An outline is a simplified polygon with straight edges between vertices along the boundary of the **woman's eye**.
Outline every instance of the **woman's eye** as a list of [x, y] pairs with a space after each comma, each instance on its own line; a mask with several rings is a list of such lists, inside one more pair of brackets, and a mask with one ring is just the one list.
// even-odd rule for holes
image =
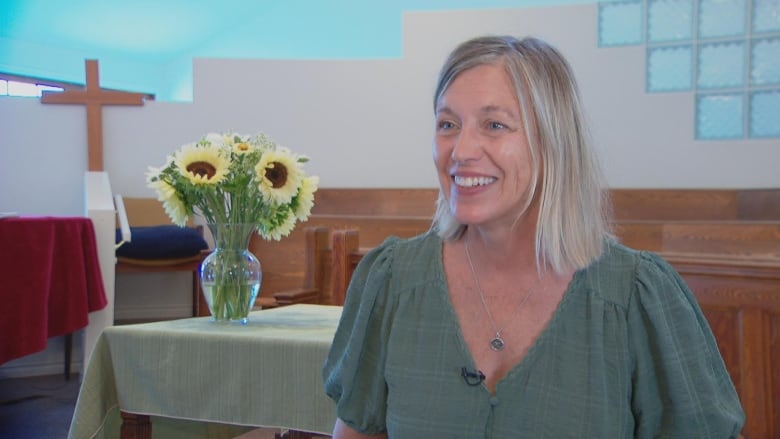
[[452, 122], [448, 121], [442, 121], [438, 123], [438, 128], [441, 130], [445, 130], [450, 129], [454, 127], [454, 125]]
[[497, 130], [504, 129], [505, 127], [505, 125], [499, 122], [498, 122], [493, 121], [488, 123], [488, 127], [492, 130]]

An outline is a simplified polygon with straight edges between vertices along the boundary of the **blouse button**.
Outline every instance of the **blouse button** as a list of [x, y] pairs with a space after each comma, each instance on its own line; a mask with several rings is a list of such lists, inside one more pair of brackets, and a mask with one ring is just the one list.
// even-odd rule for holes
[[499, 398], [495, 396], [494, 396], [489, 399], [489, 402], [491, 406], [494, 406], [498, 405], [499, 401]]

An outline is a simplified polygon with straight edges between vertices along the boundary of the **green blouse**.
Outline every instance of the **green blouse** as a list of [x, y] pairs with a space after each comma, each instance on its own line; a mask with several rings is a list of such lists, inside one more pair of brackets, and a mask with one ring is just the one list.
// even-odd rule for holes
[[337, 404], [337, 416], [350, 427], [367, 434], [387, 433], [391, 439], [448, 438], [612, 438], [736, 438], [744, 422], [744, 414], [709, 327], [690, 290], [670, 265], [653, 253], [634, 251], [611, 241], [603, 258], [576, 273], [550, 322], [521, 362], [496, 384], [494, 395], [482, 384], [469, 386], [461, 375], [463, 367], [475, 372], [475, 364], [467, 347], [448, 294], [442, 259], [442, 240], [431, 232], [408, 240], [391, 238], [362, 258], [350, 285], [340, 324], [323, 371], [325, 391]]

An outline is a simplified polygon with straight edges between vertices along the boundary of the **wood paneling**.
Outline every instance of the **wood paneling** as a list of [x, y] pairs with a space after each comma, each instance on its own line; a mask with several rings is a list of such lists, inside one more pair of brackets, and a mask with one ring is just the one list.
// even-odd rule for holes
[[737, 191], [725, 189], [721, 190], [673, 189], [611, 189], [610, 194], [616, 219], [623, 220], [737, 220]]
[[661, 252], [703, 254], [742, 259], [780, 259], [780, 221], [682, 221], [671, 220], [667, 221], [620, 221], [615, 224], [614, 232], [620, 241], [632, 248]]
[[435, 211], [435, 205], [438, 194], [438, 189], [426, 188], [402, 189], [380, 188], [365, 189], [353, 188], [320, 188], [315, 195], [315, 204], [312, 210], [312, 214], [355, 215], [420, 216], [432, 217]]
[[780, 260], [767, 261], [743, 260], [732, 258], [706, 257], [661, 253], [681, 275], [694, 293], [712, 329], [725, 363], [739, 394], [747, 416], [743, 436], [748, 439], [780, 437], [780, 425], [777, 412], [780, 395], [780, 355], [778, 351], [778, 335], [780, 331]]
[[[780, 189], [644, 189], [609, 189], [615, 218], [619, 220], [752, 220], [780, 220]], [[437, 188], [394, 189], [390, 188], [320, 188], [315, 197], [315, 205], [312, 212], [316, 214], [360, 215], [433, 216], [438, 192]]]
[[780, 219], [780, 191], [776, 189], [749, 189], [738, 191], [737, 196], [737, 218], [743, 220], [767, 220]]

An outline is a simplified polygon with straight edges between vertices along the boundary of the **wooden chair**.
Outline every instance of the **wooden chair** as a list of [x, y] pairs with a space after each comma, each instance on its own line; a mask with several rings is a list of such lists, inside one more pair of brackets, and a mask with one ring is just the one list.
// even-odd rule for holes
[[[401, 238], [409, 238], [424, 233], [430, 229], [431, 225], [430, 218], [415, 216], [337, 216], [333, 215], [331, 221], [338, 225], [334, 227], [332, 238], [331, 261], [330, 273], [331, 281], [331, 304], [338, 305], [343, 305], [347, 289], [353, 273], [359, 262], [368, 250], [379, 245], [390, 236], [397, 236]], [[318, 221], [328, 220], [328, 215], [312, 215], [313, 220]]]
[[329, 229], [323, 226], [305, 227], [299, 226], [288, 236], [278, 241], [267, 241], [255, 234], [250, 241], [249, 248], [261, 262], [262, 278], [259, 296], [255, 304], [256, 308], [270, 308], [297, 303], [323, 303], [327, 272], [326, 268], [329, 257]]
[[359, 245], [359, 231], [355, 229], [341, 229], [333, 231], [332, 238], [331, 265], [331, 303], [335, 305], [343, 305], [345, 300], [347, 289], [356, 268], [365, 251], [361, 252]]
[[[116, 268], [116, 274], [162, 273], [179, 272], [190, 272], [192, 276], [192, 316], [209, 315], [208, 308], [200, 305], [205, 303], [202, 298], [199, 277], [199, 268], [201, 263], [210, 252], [206, 249], [191, 257], [171, 259], [148, 259], [117, 257]], [[173, 224], [165, 212], [161, 202], [153, 198], [134, 198], [115, 195], [115, 202], [118, 213], [118, 223], [126, 222], [125, 226], [136, 227], [146, 227]], [[203, 234], [202, 225], [197, 228]]]

